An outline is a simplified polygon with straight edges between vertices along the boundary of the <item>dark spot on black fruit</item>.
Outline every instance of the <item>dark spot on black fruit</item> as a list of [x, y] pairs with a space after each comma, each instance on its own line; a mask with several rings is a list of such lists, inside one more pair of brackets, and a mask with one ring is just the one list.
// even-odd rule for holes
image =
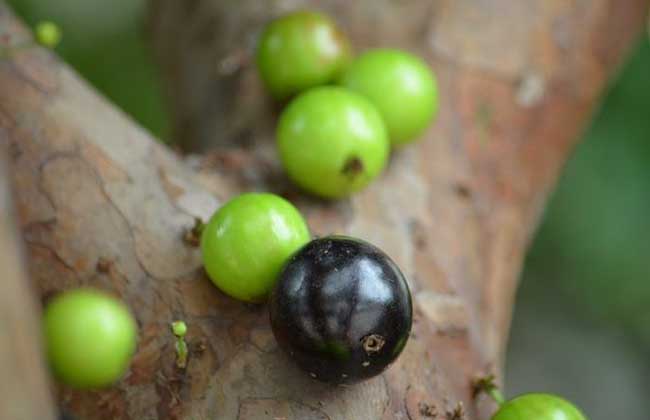
[[362, 173], [364, 169], [363, 163], [361, 159], [355, 156], [354, 156], [347, 159], [344, 165], [341, 170], [341, 173], [348, 177], [353, 178]]
[[285, 267], [271, 296], [270, 303], [271, 324], [280, 347], [304, 370], [315, 379], [336, 384], [354, 383], [378, 375], [396, 359], [403, 349], [409, 336], [412, 322], [412, 306], [410, 293], [404, 277], [394, 262], [380, 250], [372, 245], [356, 239], [340, 236], [332, 236], [313, 240], [293, 256]]
[[362, 339], [362, 344], [365, 352], [368, 354], [379, 352], [384, 345], [385, 341], [383, 337], [377, 334], [370, 334]]

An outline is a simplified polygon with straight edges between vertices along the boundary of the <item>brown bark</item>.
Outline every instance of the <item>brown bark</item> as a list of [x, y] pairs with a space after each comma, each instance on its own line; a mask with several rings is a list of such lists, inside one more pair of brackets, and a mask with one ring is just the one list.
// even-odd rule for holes
[[[0, 125], [10, 141], [19, 219], [29, 251], [32, 273], [43, 294], [88, 283], [117, 293], [134, 309], [140, 328], [139, 348], [128, 375], [115, 387], [99, 392], [77, 392], [62, 388], [58, 399], [82, 418], [167, 419], [400, 419], [441, 418], [463, 403], [466, 420], [489, 417], [490, 404], [477, 404], [470, 398], [470, 380], [487, 372], [500, 371], [514, 292], [522, 258], [546, 196], [608, 76], [643, 25], [644, 1], [586, 0], [521, 1], [517, 0], [373, 1], [323, 1], [311, 3], [333, 14], [351, 35], [357, 48], [379, 45], [406, 47], [426, 58], [438, 74], [442, 105], [439, 119], [421, 142], [395, 154], [386, 173], [365, 191], [348, 200], [330, 204], [307, 197], [286, 183], [272, 148], [273, 108], [258, 84], [250, 58], [253, 35], [266, 20], [284, 10], [308, 4], [302, 1], [268, 2], [241, 0], [237, 2], [160, 0], [154, 3], [151, 24], [158, 51], [169, 77], [179, 139], [190, 150], [203, 150], [216, 143], [233, 146], [200, 158], [179, 159], [98, 96], [52, 54], [37, 48], [23, 51], [0, 63]], [[181, 240], [195, 217], [206, 217], [224, 200], [239, 192], [256, 188], [288, 195], [305, 213], [315, 234], [346, 233], [371, 240], [392, 255], [410, 279], [415, 305], [414, 332], [402, 356], [383, 376], [352, 387], [331, 387], [312, 381], [280, 353], [269, 329], [265, 306], [247, 306], [225, 297], [210, 284], [201, 269], [199, 251]], [[188, 323], [191, 352], [186, 372], [175, 369], [170, 321], [181, 318]], [[0, 6], [0, 28], [19, 43], [26, 35], [4, 6]]]
[[54, 419], [53, 405], [42, 358], [38, 317], [39, 313], [31, 283], [27, 281], [22, 249], [20, 249], [7, 177], [7, 168], [5, 154], [6, 139], [0, 130], [0, 341], [0, 419]]

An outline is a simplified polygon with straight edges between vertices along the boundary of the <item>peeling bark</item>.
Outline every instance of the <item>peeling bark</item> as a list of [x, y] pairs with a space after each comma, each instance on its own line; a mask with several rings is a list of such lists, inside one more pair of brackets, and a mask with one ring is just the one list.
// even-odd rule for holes
[[[170, 82], [178, 139], [189, 150], [205, 150], [217, 144], [230, 146], [200, 157], [178, 158], [103, 99], [52, 54], [36, 47], [16, 53], [0, 63], [0, 126], [9, 141], [19, 221], [29, 251], [31, 272], [43, 295], [84, 284], [117, 292], [134, 311], [140, 328], [138, 351], [127, 376], [111, 389], [86, 393], [59, 387], [59, 401], [83, 419], [413, 419], [424, 419], [464, 410], [466, 420], [488, 417], [492, 406], [471, 400], [471, 379], [487, 372], [500, 372], [516, 281], [527, 244], [547, 195], [609, 75], [644, 24], [644, 1], [587, 0], [519, 1], [512, 0], [356, 1], [329, 0], [309, 3], [334, 15], [350, 34], [357, 48], [381, 45], [405, 47], [426, 58], [438, 74], [442, 105], [439, 119], [421, 142], [395, 154], [386, 173], [365, 191], [346, 201], [326, 202], [307, 197], [287, 182], [273, 150], [274, 107], [262, 92], [251, 61], [252, 39], [264, 22], [285, 10], [308, 4], [303, 1], [239, 2], [161, 0], [152, 3], [151, 30]], [[409, 278], [415, 304], [413, 334], [401, 358], [382, 376], [352, 387], [334, 387], [317, 383], [297, 369], [279, 350], [271, 334], [266, 307], [245, 305], [226, 297], [213, 287], [201, 269], [199, 251], [182, 239], [197, 217], [207, 218], [226, 198], [247, 190], [268, 190], [288, 196], [306, 215], [314, 234], [345, 233], [369, 240], [391, 254]], [[190, 353], [186, 371], [175, 368], [174, 339], [168, 324], [178, 318], [187, 322]], [[4, 6], [0, 6], [0, 35], [10, 34], [12, 43], [26, 42], [27, 33]]]

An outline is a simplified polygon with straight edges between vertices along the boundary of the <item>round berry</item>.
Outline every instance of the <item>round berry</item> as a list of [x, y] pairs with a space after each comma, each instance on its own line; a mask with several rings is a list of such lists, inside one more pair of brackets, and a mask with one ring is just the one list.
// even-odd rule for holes
[[579, 409], [569, 402], [555, 395], [539, 393], [530, 393], [515, 398], [504, 403], [492, 418], [492, 420], [555, 420], [559, 419], [566, 420], [586, 420], [586, 417], [581, 413]]
[[386, 164], [390, 150], [390, 146], [384, 124], [378, 111], [372, 104], [360, 95], [340, 87], [319, 87], [308, 91], [295, 98], [288, 106], [280, 117], [277, 132], [277, 136], [280, 158], [290, 178], [301, 187], [314, 194], [328, 198], [339, 198], [362, 189], [381, 173]]
[[266, 193], [247, 193], [230, 200], [213, 215], [202, 233], [201, 244], [205, 269], [214, 284], [225, 293], [237, 299], [253, 302], [260, 302], [265, 299], [275, 283], [279, 272], [290, 256], [310, 240], [308, 228], [302, 216], [294, 206], [281, 197]]
[[278, 99], [283, 99], [311, 87], [328, 83], [338, 77], [346, 64], [350, 61], [351, 53], [348, 40], [328, 17], [316, 12], [301, 11], [289, 14], [271, 22], [264, 30], [257, 48], [257, 63], [260, 75], [271, 94]]
[[187, 325], [182, 321], [176, 321], [171, 324], [173, 334], [178, 337], [182, 337], [186, 335], [187, 331]]
[[49, 48], [53, 48], [57, 46], [61, 40], [62, 36], [61, 30], [58, 25], [50, 21], [44, 21], [38, 23], [35, 28], [35, 36], [38, 43], [44, 46]]
[[270, 299], [270, 315], [273, 332], [282, 349], [304, 370], [313, 378], [330, 383], [353, 383], [378, 375], [390, 365], [401, 353], [409, 336], [412, 320], [412, 308], [410, 292], [404, 277], [394, 262], [379, 249], [370, 244], [357, 239], [340, 236], [332, 236], [314, 240], [294, 255], [284, 269]]
[[438, 106], [438, 92], [436, 80], [431, 70], [425, 62], [409, 53], [403, 51], [388, 49], [369, 50], [360, 56], [351, 64], [341, 79], [341, 85], [360, 93], [370, 99], [379, 110], [386, 124], [391, 143], [396, 147], [410, 142], [417, 138], [430, 124], [437, 112]]
[[99, 291], [83, 288], [65, 292], [52, 300], [45, 309], [43, 318], [45, 342], [49, 363], [55, 375], [63, 382], [75, 388], [95, 388], [107, 386], [118, 380], [126, 371], [136, 347], [137, 328], [135, 321], [126, 306], [118, 300]]

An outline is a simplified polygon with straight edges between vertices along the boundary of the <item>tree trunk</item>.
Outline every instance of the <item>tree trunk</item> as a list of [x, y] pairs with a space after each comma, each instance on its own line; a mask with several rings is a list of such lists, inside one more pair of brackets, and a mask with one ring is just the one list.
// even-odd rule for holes
[[[29, 251], [32, 275], [44, 294], [81, 285], [93, 285], [119, 294], [132, 308], [140, 326], [139, 349], [126, 378], [108, 390], [84, 393], [60, 387], [58, 400], [82, 419], [403, 419], [487, 419], [493, 406], [470, 396], [473, 378], [501, 370], [513, 298], [522, 259], [547, 195], [607, 79], [642, 28], [645, 2], [605, 0], [584, 1], [455, 0], [398, 2], [386, 0], [312, 2], [338, 19], [359, 49], [379, 45], [404, 47], [426, 58], [439, 76], [441, 115], [422, 141], [395, 154], [385, 174], [365, 191], [345, 201], [326, 202], [307, 197], [286, 182], [273, 148], [274, 117], [278, 109], [266, 98], [255, 75], [250, 49], [262, 24], [283, 11], [306, 5], [306, 1], [191, 1], [161, 0], [152, 3], [150, 26], [158, 53], [168, 77], [178, 140], [187, 150], [196, 151], [227, 145], [200, 158], [175, 156], [94, 92], [51, 53], [35, 47], [15, 53], [0, 63], [0, 125], [12, 149], [12, 176], [21, 228]], [[334, 387], [314, 382], [280, 352], [270, 332], [266, 307], [241, 304], [223, 295], [209, 281], [201, 268], [199, 251], [181, 239], [196, 217], [206, 218], [227, 198], [247, 190], [266, 190], [289, 196], [306, 215], [314, 234], [345, 233], [367, 239], [391, 254], [409, 278], [415, 304], [413, 334], [401, 358], [382, 376], [354, 386]], [[182, 318], [189, 326], [190, 357], [187, 370], [177, 370], [169, 322]], [[4, 6], [0, 6], [0, 28], [14, 44], [24, 42], [26, 33]]]
[[[18, 234], [14, 220], [14, 213], [7, 178], [5, 153], [6, 139], [0, 130], [0, 316], [0, 419], [40, 419], [47, 420], [54, 419], [52, 400], [45, 373], [43, 359], [40, 349], [40, 329], [37, 320], [37, 307], [31, 283], [27, 280], [22, 251], [18, 245]], [[3, 116], [0, 112], [0, 122]]]

